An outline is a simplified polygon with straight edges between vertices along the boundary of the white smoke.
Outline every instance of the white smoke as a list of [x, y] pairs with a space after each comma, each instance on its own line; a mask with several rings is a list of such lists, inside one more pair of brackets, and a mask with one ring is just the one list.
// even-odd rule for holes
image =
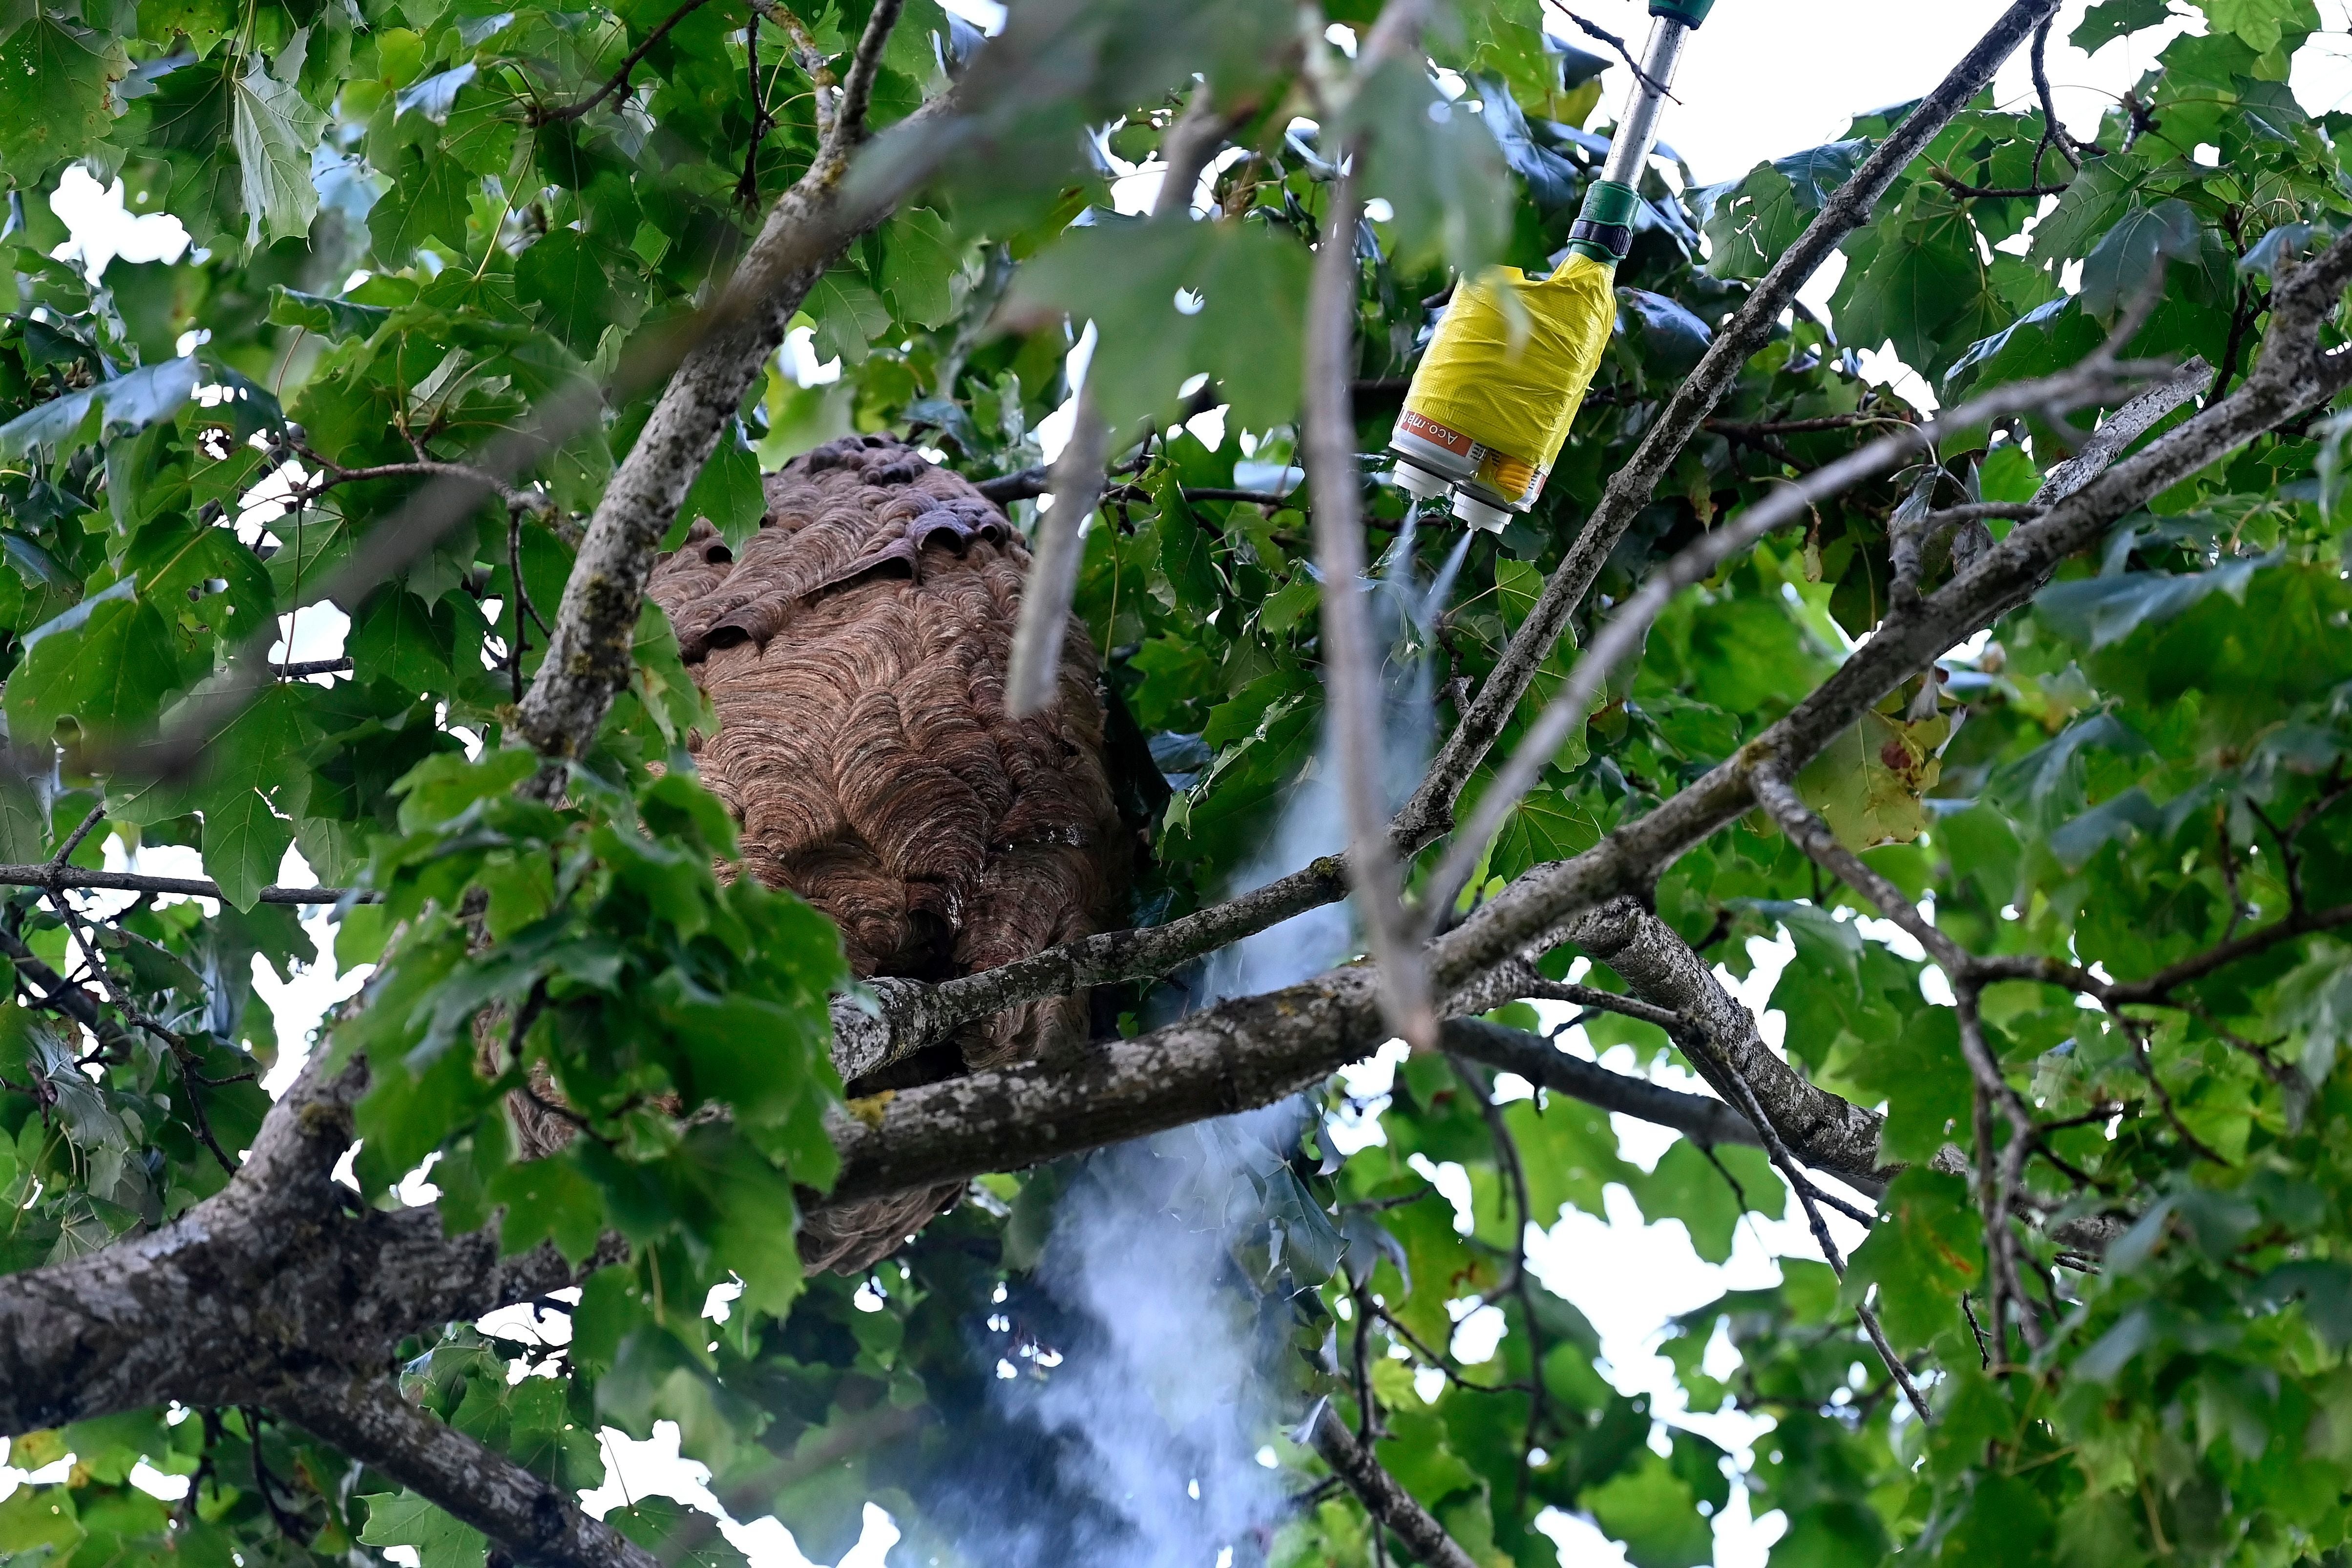
[[[1005, 1416], [1045, 1435], [1060, 1497], [1083, 1500], [1082, 1516], [1027, 1522], [1003, 1513], [991, 1540], [962, 1542], [971, 1563], [998, 1568], [1244, 1568], [1260, 1562], [1285, 1510], [1285, 1479], [1258, 1459], [1278, 1421], [1291, 1312], [1236, 1260], [1234, 1238], [1264, 1233], [1271, 1207], [1301, 1188], [1284, 1165], [1310, 1113], [1300, 1101], [1175, 1131], [1105, 1151], [1087, 1161], [1059, 1202], [1034, 1281], [1065, 1314], [1066, 1330], [1043, 1376], [1007, 1379], [999, 1396]], [[1374, 585], [1375, 624], [1391, 652], [1384, 674], [1382, 784], [1393, 807], [1409, 794], [1425, 765], [1435, 726], [1425, 644], [1469, 543], [1465, 534], [1432, 586], [1416, 581], [1409, 524]], [[1192, 992], [1195, 1008], [1298, 982], [1346, 958], [1356, 946], [1344, 904], [1308, 912], [1213, 956]], [[1289, 793], [1263, 852], [1236, 878], [1236, 893], [1262, 884], [1346, 847], [1336, 768], [1328, 746]], [[1281, 1257], [1253, 1261], [1279, 1279]]]
[[[1423, 589], [1414, 570], [1414, 522], [1408, 520], [1372, 588], [1370, 603], [1376, 636], [1390, 651], [1383, 669], [1381, 787], [1391, 810], [1408, 799], [1425, 768], [1434, 733], [1434, 712], [1426, 645], [1436, 617], [1446, 602], [1472, 538], [1464, 530], [1433, 583]], [[1204, 1007], [1231, 997], [1253, 995], [1301, 981], [1346, 958], [1353, 948], [1348, 905], [1328, 904], [1223, 948], [1208, 960], [1195, 1005]], [[1347, 831], [1336, 757], [1328, 744], [1289, 790], [1267, 845], [1235, 879], [1234, 894], [1252, 891], [1346, 848]]]
[[1282, 1475], [1256, 1458], [1275, 1424], [1290, 1313], [1285, 1301], [1262, 1293], [1233, 1257], [1228, 1230], [1248, 1227], [1261, 1203], [1259, 1186], [1296, 1144], [1302, 1113], [1286, 1104], [1137, 1141], [1091, 1159], [1060, 1202], [1035, 1283], [1064, 1311], [1072, 1331], [1052, 1352], [1060, 1361], [1040, 1378], [1004, 1383], [1005, 1413], [1048, 1434], [1060, 1496], [1087, 1500], [1086, 1516], [1010, 1529], [992, 1547], [965, 1549], [992, 1568], [1055, 1568], [1076, 1561], [1099, 1568], [1247, 1568], [1259, 1561], [1285, 1504]]

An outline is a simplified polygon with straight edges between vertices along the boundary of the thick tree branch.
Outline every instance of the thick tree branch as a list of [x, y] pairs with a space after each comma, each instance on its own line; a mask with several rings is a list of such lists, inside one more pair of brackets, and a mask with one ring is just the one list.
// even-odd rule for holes
[[1385, 1038], [1369, 970], [1342, 969], [1275, 993], [1224, 1002], [1140, 1038], [1108, 1043], [1076, 1059], [980, 1072], [854, 1103], [827, 1124], [843, 1165], [832, 1191], [807, 1200], [813, 1209], [1036, 1163], [1211, 1117], [1261, 1106], [1318, 1082], [1339, 1066], [1370, 1053]]
[[[782, 342], [791, 317], [842, 246], [883, 218], [929, 164], [922, 160], [900, 160], [887, 188], [848, 192], [849, 163], [865, 138], [865, 113], [881, 52], [904, 0], [879, 0], [868, 19], [844, 82], [832, 131], [808, 171], [777, 200], [729, 287], [723, 322], [686, 352], [627, 457], [615, 469], [589, 524], [565, 588], [544, 659], [516, 720], [517, 734], [553, 764], [578, 755], [593, 742], [614, 697], [631, 677], [635, 631], [656, 549], [766, 359]], [[551, 796], [561, 787], [561, 768], [551, 766], [539, 776], [538, 792]]]
[[1895, 1173], [1884, 1166], [1879, 1149], [1881, 1121], [1875, 1114], [1812, 1084], [1764, 1044], [1749, 1010], [1725, 992], [1706, 963], [1670, 926], [1630, 898], [1618, 898], [1571, 923], [1567, 934], [1579, 948], [1616, 972], [1641, 998], [1673, 1009], [1689, 1021], [1675, 1039], [1694, 1065], [1729, 1105], [1741, 1103], [1733, 1080], [1748, 1086], [1774, 1127], [1805, 1163], [1874, 1189]]
[[1675, 1130], [1704, 1145], [1727, 1144], [1762, 1147], [1762, 1138], [1747, 1115], [1719, 1099], [1685, 1092], [1611, 1071], [1564, 1051], [1541, 1036], [1476, 1019], [1450, 1019], [1442, 1026], [1441, 1043], [1446, 1051], [1515, 1073], [1538, 1086], [1601, 1109]]
[[1308, 1437], [1316, 1451], [1357, 1496], [1378, 1526], [1392, 1531], [1416, 1559], [1433, 1568], [1478, 1568], [1474, 1559], [1451, 1537], [1441, 1523], [1377, 1461], [1370, 1445], [1350, 1433], [1330, 1403], [1320, 1402], [1310, 1417]]
[[2030, 505], [2036, 508], [2046, 508], [2074, 493], [2113, 465], [2123, 453], [2162, 419], [2215, 386], [2212, 368], [2200, 357], [2192, 357], [2169, 376], [2150, 385], [2116, 409], [2072, 456], [2051, 466]]
[[347, 1454], [364, 1456], [368, 1463], [497, 1542], [516, 1563], [552, 1568], [663, 1568], [661, 1559], [583, 1512], [566, 1490], [408, 1404], [381, 1375], [351, 1379], [304, 1380], [274, 1399], [272, 1408]]

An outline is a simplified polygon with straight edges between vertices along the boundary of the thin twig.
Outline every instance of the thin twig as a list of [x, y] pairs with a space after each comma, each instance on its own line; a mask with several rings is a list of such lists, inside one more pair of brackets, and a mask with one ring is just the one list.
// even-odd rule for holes
[[2034, 32], [2030, 51], [2031, 72], [2044, 117], [2046, 134], [2073, 168], [2079, 170], [2083, 162], [2082, 150], [2066, 131], [2056, 113], [2045, 60], [2047, 44], [2056, 17], [2044, 20]]
[[1560, 0], [1546, 0], [1547, 4], [1587, 36], [1611, 47], [1645, 90], [1671, 101], [1677, 102], [1664, 83], [1660, 82], [1647, 73], [1622, 37], [1603, 28], [1571, 10]]
[[[216, 898], [224, 896], [217, 883], [205, 879], [181, 878], [55, 865], [46, 862], [36, 864], [0, 864], [0, 886], [20, 886], [47, 889], [92, 889]], [[257, 897], [260, 903], [289, 904], [333, 904], [347, 899], [361, 903], [380, 901], [381, 894], [363, 889], [313, 887], [304, 888], [272, 885], [263, 888]]]
[[72, 855], [98, 825], [104, 821], [106, 814], [106, 804], [102, 801], [93, 806], [84, 819], [72, 831], [54, 854], [49, 863], [56, 868], [64, 868]]
[[617, 93], [626, 96], [632, 71], [669, 32], [706, 4], [708, 0], [687, 0], [648, 34], [642, 43], [626, 57], [614, 75], [586, 99], [572, 104], [551, 109], [534, 104], [526, 110], [526, 120], [533, 127], [581, 118]]
[[[1836, 1201], [1817, 1187], [1789, 1149], [1745, 1078], [1734, 1069], [1727, 1069], [1725, 1075], [1743, 1103], [1742, 1108], [1763, 1136], [1768, 1154], [1796, 1193], [1818, 1246], [1838, 1277], [1843, 1279], [1847, 1265], [1820, 1211], [1821, 1200]], [[1856, 1304], [1857, 1316], [1871, 1341], [1923, 1424], [1933, 1423], [1929, 1406], [1901, 1356], [1894, 1350], [1874, 1313], [1866, 1301]], [[1840, 1203], [1839, 1207], [1867, 1224], [1872, 1220]]]
[[1942, 170], [1931, 171], [1931, 176], [1940, 184], [1958, 196], [1983, 199], [2004, 199], [2034, 198], [2063, 193], [2068, 187], [2066, 183], [2011, 187], [1979, 186], [1966, 183]]

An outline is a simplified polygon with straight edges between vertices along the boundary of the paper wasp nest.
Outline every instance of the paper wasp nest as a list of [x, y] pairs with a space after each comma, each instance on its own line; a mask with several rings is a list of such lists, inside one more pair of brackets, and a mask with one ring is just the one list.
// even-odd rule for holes
[[[806, 899], [838, 923], [856, 973], [938, 980], [986, 968], [1101, 928], [1126, 881], [1130, 852], [1106, 776], [1095, 648], [1075, 618], [1064, 643], [1058, 703], [1045, 714], [1016, 722], [1003, 713], [1003, 688], [1029, 553], [1002, 511], [964, 480], [886, 437], [866, 435], [820, 446], [766, 479], [767, 517], [738, 553], [702, 520], [656, 565], [648, 591], [670, 616], [688, 667], [716, 710], [719, 732], [690, 742], [705, 781], [738, 817], [744, 869]], [[811, 1266], [856, 1271], [887, 1253], [961, 1191], [952, 1186], [824, 1213], [803, 1231], [802, 1249]], [[924, 1076], [1038, 1059], [1084, 1040], [1087, 1020], [1082, 998], [1025, 1003], [972, 1025], [956, 1043], [961, 1060], [915, 1064]]]

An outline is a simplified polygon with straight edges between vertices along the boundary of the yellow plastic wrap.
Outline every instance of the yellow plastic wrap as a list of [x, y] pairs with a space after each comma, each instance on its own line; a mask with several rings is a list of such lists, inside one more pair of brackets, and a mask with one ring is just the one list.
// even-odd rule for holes
[[[1518, 268], [1494, 267], [1460, 285], [1412, 382], [1404, 411], [1547, 473], [1556, 460], [1612, 335], [1616, 311], [1612, 265], [1573, 253], [1551, 277], [1531, 281]], [[1505, 292], [1517, 297], [1522, 310], [1509, 309]]]

